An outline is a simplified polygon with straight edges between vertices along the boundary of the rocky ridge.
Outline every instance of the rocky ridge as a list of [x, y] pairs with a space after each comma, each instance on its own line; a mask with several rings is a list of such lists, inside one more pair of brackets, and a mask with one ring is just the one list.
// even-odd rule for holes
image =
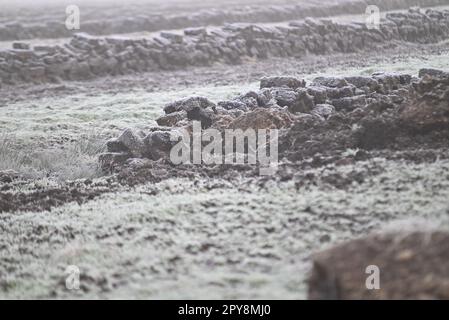
[[153, 162], [170, 164], [170, 150], [176, 142], [170, 140], [171, 133], [184, 129], [191, 133], [194, 120], [200, 122], [203, 129], [213, 128], [222, 132], [226, 129], [279, 129], [279, 147], [280, 159], [291, 161], [308, 161], [325, 164], [327, 160], [352, 150], [351, 160], [365, 160], [370, 151], [389, 150], [403, 151], [423, 148], [436, 149], [447, 148], [449, 124], [449, 101], [447, 97], [449, 90], [449, 74], [440, 70], [422, 69], [419, 77], [403, 74], [375, 74], [371, 76], [339, 77], [320, 77], [308, 84], [303, 80], [292, 77], [271, 77], [262, 79], [260, 90], [242, 94], [232, 99], [215, 103], [203, 97], [193, 96], [167, 104], [164, 109], [165, 114], [156, 120], [159, 126], [155, 127], [148, 132], [136, 132], [128, 128], [118, 137], [107, 141], [107, 153], [100, 155], [100, 161], [105, 169], [120, 168], [142, 163], [141, 159], [145, 159], [144, 164]]

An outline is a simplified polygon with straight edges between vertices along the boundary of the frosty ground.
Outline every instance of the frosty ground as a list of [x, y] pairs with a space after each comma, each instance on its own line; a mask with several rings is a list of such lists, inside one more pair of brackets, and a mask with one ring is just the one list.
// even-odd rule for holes
[[[184, 70], [138, 74], [79, 82], [5, 87], [0, 89], [0, 170], [15, 170], [12, 183], [7, 175], [1, 176], [0, 223], [0, 298], [85, 298], [216, 299], [306, 299], [307, 279], [311, 266], [310, 255], [318, 250], [373, 232], [435, 228], [447, 230], [449, 226], [449, 159], [442, 153], [432, 161], [396, 159], [394, 154], [383, 154], [365, 161], [327, 165], [306, 171], [290, 166], [281, 167], [278, 175], [271, 178], [245, 176], [235, 172], [232, 177], [206, 178], [199, 174], [192, 178], [173, 177], [159, 182], [124, 184], [100, 169], [97, 161], [106, 140], [128, 127], [142, 129], [153, 127], [165, 104], [194, 93], [218, 101], [257, 88], [261, 76], [291, 75], [308, 80], [320, 75], [369, 75], [376, 71], [401, 72], [417, 75], [419, 69], [427, 67], [446, 69], [449, 64], [449, 44], [444, 42], [432, 45], [404, 44], [387, 49], [380, 54], [373, 52], [306, 57], [302, 60], [285, 59], [254, 60], [238, 66], [191, 67]], [[66, 267], [77, 265], [81, 271], [80, 290], [71, 291], [66, 288]], [[155, 172], [154, 176], [165, 176], [166, 172]]]

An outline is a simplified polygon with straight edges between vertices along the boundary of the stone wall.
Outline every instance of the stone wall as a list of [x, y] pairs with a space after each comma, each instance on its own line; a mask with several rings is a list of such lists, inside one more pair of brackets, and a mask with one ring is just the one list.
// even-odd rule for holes
[[447, 39], [449, 34], [449, 10], [436, 11], [431, 9], [424, 11], [410, 9], [407, 13], [391, 13], [381, 22], [380, 29], [368, 29], [364, 23], [355, 23], [341, 24], [326, 20], [317, 20], [308, 18], [304, 21], [292, 22], [287, 26], [271, 26], [252, 24], [234, 24], [216, 28], [192, 28], [184, 30], [183, 34], [161, 32], [158, 36], [142, 39], [132, 39], [117, 37], [96, 37], [85, 34], [77, 34], [65, 46], [37, 46], [30, 48], [26, 43], [13, 43], [13, 49], [0, 51], [0, 84], [15, 84], [25, 82], [56, 82], [62, 80], [84, 80], [107, 75], [114, 75], [159, 70], [170, 70], [184, 68], [188, 66], [207, 66], [215, 63], [238, 64], [248, 58], [265, 59], [271, 57], [302, 57], [308, 54], [325, 54], [339, 52], [344, 53], [375, 48], [392, 41], [403, 41], [421, 43], [434, 43]]
[[[367, 5], [378, 5], [382, 11], [397, 9], [403, 9], [418, 3], [422, 6], [448, 5], [447, 0], [388, 0], [353, 0], [343, 4], [323, 1], [318, 4], [276, 5], [257, 5], [226, 9], [202, 10], [195, 13], [181, 13], [169, 15], [151, 14], [152, 8], [142, 8], [142, 12], [128, 14], [125, 7], [116, 18], [102, 17], [100, 12], [98, 18], [82, 20], [82, 31], [94, 35], [104, 35], [148, 31], [169, 30], [210, 25], [222, 25], [226, 23], [247, 22], [255, 23], [260, 22], [276, 22], [301, 19], [308, 17], [322, 17], [341, 14], [364, 14]], [[65, 18], [63, 16], [41, 23], [23, 21], [11, 22], [0, 24], [0, 41], [22, 40], [26, 39], [71, 37], [74, 32], [65, 28]]]

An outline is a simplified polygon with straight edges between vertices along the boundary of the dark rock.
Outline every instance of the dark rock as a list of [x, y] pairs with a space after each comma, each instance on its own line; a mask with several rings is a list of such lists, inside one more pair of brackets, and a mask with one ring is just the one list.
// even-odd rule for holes
[[187, 112], [184, 110], [180, 110], [182, 111], [175, 112], [165, 115], [162, 116], [157, 119], [156, 120], [157, 124], [161, 126], [165, 126], [172, 127], [176, 126], [182, 121], [186, 119], [187, 119]]
[[35, 47], [34, 45], [34, 50], [37, 51], [49, 53], [55, 53], [56, 49], [55, 47], [47, 45], [36, 45]]
[[329, 99], [336, 99], [346, 97], [350, 97], [355, 95], [355, 87], [350, 85], [351, 86], [346, 86], [338, 88], [327, 88], [326, 92]]
[[18, 42], [13, 42], [12, 47], [14, 49], [26, 50], [30, 50], [30, 45], [26, 43]]
[[362, 88], [366, 87], [370, 89], [372, 91], [376, 90], [376, 89], [379, 85], [377, 81], [374, 78], [365, 76], [353, 76], [349, 77], [345, 77], [344, 79], [349, 83], [353, 85], [357, 88]]
[[307, 89], [303, 88], [299, 88], [294, 91], [290, 89], [280, 89], [276, 88], [271, 91], [274, 99], [279, 106], [284, 107], [288, 107], [288, 110], [293, 113], [301, 112], [304, 113], [309, 112], [314, 106], [313, 96], [309, 95]]
[[419, 70], [419, 77], [422, 78], [427, 75], [427, 76], [438, 77], [445, 76], [449, 76], [449, 72], [446, 72], [441, 70], [428, 68], [424, 68]]
[[339, 77], [318, 77], [313, 80], [313, 85], [318, 86], [323, 86], [333, 88], [341, 88], [349, 85], [345, 78]]
[[101, 166], [104, 170], [110, 170], [117, 166], [123, 165], [126, 161], [128, 159], [132, 156], [131, 155], [127, 153], [121, 153], [107, 152], [109, 153], [104, 153], [99, 155], [99, 162]]
[[217, 105], [222, 108], [228, 110], [239, 109], [237, 110], [247, 111], [248, 109], [247, 105], [243, 102], [238, 100], [228, 100], [219, 102], [218, 103]]
[[319, 116], [325, 119], [328, 119], [334, 112], [335, 114], [335, 107], [331, 105], [327, 104], [317, 104], [313, 109], [311, 113]]
[[282, 76], [278, 76], [280, 77], [265, 77], [261, 79], [260, 86], [261, 89], [265, 88], [282, 87], [287, 87], [293, 89], [301, 88], [305, 87], [305, 81], [301, 79], [299, 79], [292, 77]]
[[21, 175], [17, 172], [12, 170], [1, 170], [0, 173], [0, 183], [10, 183], [12, 182], [20, 176]]
[[384, 89], [384, 93], [385, 93], [392, 90], [398, 90], [401, 86], [408, 85], [411, 83], [412, 76], [406, 74], [386, 73], [375, 73], [374, 75], [373, 73], [373, 78], [377, 80], [382, 85]]
[[309, 95], [313, 96], [315, 104], [322, 104], [326, 103], [328, 97], [327, 96], [327, 88], [322, 86], [311, 86], [307, 88], [307, 91]]
[[304, 113], [310, 112], [313, 108], [315, 104], [312, 96], [308, 94], [306, 89], [301, 88], [296, 90], [297, 96], [297, 98], [296, 103], [288, 108], [290, 112], [295, 113], [299, 112]]
[[68, 68], [63, 68], [69, 70], [70, 78], [74, 80], [78, 80], [87, 79], [91, 78], [92, 76], [91, 70], [89, 65], [88, 62], [82, 61], [83, 62], [73, 61]]
[[175, 43], [182, 43], [183, 41], [183, 36], [175, 33], [163, 32], [162, 33], [161, 31], [160, 36], [166, 39], [168, 39], [174, 42]]
[[14, 57], [24, 62], [31, 60], [36, 57], [36, 56], [35, 52], [31, 50], [21, 49], [11, 49], [13, 50], [9, 50], [13, 53]]
[[283, 110], [279, 110], [263, 108], [257, 108], [252, 111], [248, 112], [237, 118], [229, 124], [228, 129], [241, 129], [243, 130], [250, 129], [256, 130], [261, 129], [277, 129], [289, 127], [293, 124], [294, 118], [289, 112]]
[[142, 155], [142, 151], [144, 150], [144, 144], [142, 140], [134, 131], [130, 129], [126, 129], [117, 139], [119, 143], [126, 147], [133, 156], [138, 157]]
[[188, 111], [187, 112], [187, 119], [195, 121], [199, 121], [201, 124], [202, 129], [206, 129], [208, 128], [212, 125], [215, 114], [212, 110], [208, 109], [204, 109], [199, 107], [195, 107]]
[[164, 108], [164, 113], [168, 114], [182, 110], [186, 111], [187, 112], [191, 110], [196, 107], [203, 108], [212, 108], [216, 106], [215, 104], [208, 99], [204, 97], [196, 96], [192, 96], [194, 97], [188, 97], [174, 102], [166, 105]]
[[[270, 89], [263, 89], [258, 92], [252, 91], [250, 91], [247, 93], [237, 98], [246, 103], [246, 105], [251, 108], [252, 107], [271, 107], [274, 102], [271, 100], [274, 98]], [[256, 104], [254, 106], [254, 102], [255, 100]]]
[[115, 153], [129, 152], [129, 149], [120, 141], [116, 138], [111, 138], [113, 139], [109, 139], [106, 143], [106, 147], [108, 152]]
[[366, 96], [364, 95], [359, 95], [361, 96], [345, 97], [331, 100], [331, 104], [334, 106], [337, 111], [345, 110], [346, 111], [351, 111], [359, 107], [364, 107], [366, 104]]
[[412, 102], [406, 105], [401, 114], [401, 119], [404, 125], [416, 131], [428, 131], [444, 129], [449, 129], [449, 76], [437, 77], [424, 76], [419, 83], [415, 84], [415, 96]]
[[206, 36], [207, 34], [207, 30], [204, 28], [189, 28], [184, 30], [184, 34], [188, 36]]
[[279, 88], [275, 88], [274, 90], [273, 88], [271, 93], [274, 99], [279, 106], [284, 107], [289, 107], [295, 105], [298, 98], [298, 95], [294, 90], [285, 88], [286, 89]]
[[157, 131], [149, 133], [144, 139], [145, 149], [144, 155], [148, 157], [153, 160], [158, 160], [165, 157], [168, 157], [171, 149], [174, 144], [170, 139], [171, 135], [171, 131]]

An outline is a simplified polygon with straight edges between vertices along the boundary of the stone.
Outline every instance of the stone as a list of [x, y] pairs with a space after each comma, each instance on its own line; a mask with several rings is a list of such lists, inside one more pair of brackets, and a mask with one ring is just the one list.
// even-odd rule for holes
[[0, 170], [0, 183], [10, 183], [19, 178], [20, 174], [17, 172], [13, 170]]
[[258, 92], [257, 93], [257, 100], [256, 98], [259, 107], [272, 107], [275, 103], [272, 93], [270, 89], [262, 89]]
[[351, 77], [346, 77], [344, 78], [348, 83], [353, 85], [357, 88], [362, 88], [366, 87], [370, 89], [372, 91], [376, 90], [377, 87], [378, 89], [379, 84], [374, 78], [366, 76], [349, 76]]
[[331, 105], [327, 104], [317, 104], [313, 109], [311, 113], [319, 116], [323, 118], [324, 119], [328, 119], [331, 115], [335, 113], [335, 107]]
[[187, 112], [192, 109], [196, 107], [203, 108], [212, 108], [216, 106], [215, 104], [208, 99], [204, 97], [196, 96], [192, 96], [194, 97], [188, 97], [168, 104], [164, 107], [164, 111], [167, 115], [168, 114], [182, 110], [186, 111]]
[[12, 53], [13, 53], [14, 56], [22, 61], [26, 61], [31, 60], [31, 59], [36, 57], [36, 55], [34, 51], [25, 49], [13, 49], [9, 51]]
[[189, 28], [184, 30], [184, 34], [187, 36], [206, 36], [207, 34], [207, 30], [204, 28]]
[[430, 76], [436, 77], [445, 76], [449, 75], [449, 72], [446, 72], [441, 70], [429, 68], [424, 68], [419, 70], [419, 78], [422, 78], [427, 75]]
[[218, 107], [220, 107], [226, 110], [232, 110], [236, 109], [238, 110], [247, 111], [248, 110], [247, 106], [244, 102], [237, 100], [228, 100], [224, 101], [218, 102]]
[[187, 119], [187, 113], [184, 109], [180, 111], [175, 112], [165, 115], [164, 115], [156, 119], [157, 124], [161, 126], [165, 126], [172, 127], [176, 126], [182, 121], [186, 119]]
[[130, 129], [126, 129], [117, 139], [120, 143], [124, 145], [134, 157], [139, 157], [141, 156], [144, 149], [144, 143], [140, 137], [132, 130]]
[[153, 160], [158, 160], [169, 156], [171, 148], [177, 142], [172, 142], [170, 139], [171, 135], [171, 131], [155, 131], [150, 133], [143, 139], [145, 147], [144, 155], [148, 157]]
[[299, 112], [303, 113], [307, 113], [311, 111], [313, 108], [315, 104], [312, 96], [308, 94], [307, 90], [303, 88], [301, 88], [296, 90], [297, 96], [297, 98], [296, 103], [288, 108], [290, 112], [295, 113]]
[[[272, 93], [270, 89], [263, 89], [257, 92], [255, 91], [250, 91], [245, 94], [238, 97], [241, 101], [246, 101], [248, 106], [259, 107], [270, 107], [273, 103], [274, 105], [274, 101], [272, 101], [273, 97]], [[252, 102], [256, 102], [255, 104]]]
[[430, 131], [444, 129], [449, 129], [449, 76], [441, 77], [433, 77], [425, 75], [419, 83], [415, 84], [415, 98], [408, 104], [404, 108], [401, 113], [400, 117], [404, 125], [416, 131]]
[[307, 89], [303, 88], [298, 88], [297, 90], [293, 90], [286, 88], [276, 88], [272, 90], [272, 94], [273, 98], [279, 106], [283, 107], [287, 107], [290, 112], [295, 113], [300, 112], [304, 113], [308, 112], [312, 109], [314, 105], [314, 101], [312, 96], [308, 94]]
[[36, 45], [35, 47], [34, 45], [34, 50], [40, 52], [50, 53], [54, 53], [56, 52], [56, 48], [54, 46], [44, 45]]
[[259, 107], [259, 105], [257, 99], [258, 98], [257, 95], [245, 94], [247, 95], [239, 96], [237, 99], [241, 102], [246, 106], [246, 109], [251, 110]]
[[[309, 280], [308, 299], [314, 299], [395, 299], [449, 299], [449, 238], [449, 234], [445, 232], [414, 232], [406, 233], [400, 232], [392, 234], [374, 235], [351, 241], [313, 255], [313, 268]], [[368, 290], [366, 283], [371, 285], [375, 282], [366, 279], [375, 273], [376, 267], [379, 272], [379, 289]]]
[[358, 95], [360, 96], [346, 97], [331, 100], [330, 104], [334, 106], [337, 111], [345, 110], [346, 111], [351, 111], [359, 107], [364, 107], [366, 104], [366, 96], [364, 95]]
[[323, 86], [333, 88], [341, 88], [347, 86], [348, 86], [348, 82], [342, 77], [318, 77], [313, 80], [313, 85], [318, 86]]
[[32, 80], [33, 81], [40, 81], [44, 80], [45, 74], [46, 76], [46, 71], [45, 67], [41, 66], [37, 66], [35, 67], [31, 67], [26, 70], [26, 71], [28, 75]]
[[327, 96], [327, 88], [322, 86], [311, 86], [307, 88], [307, 93], [313, 97], [314, 99], [315, 104], [322, 104], [326, 103], [328, 97]]
[[213, 122], [215, 117], [215, 112], [210, 109], [204, 109], [199, 107], [195, 107], [188, 111], [187, 112], [187, 118], [190, 120], [195, 121], [199, 121], [201, 124], [202, 129], [206, 129], [210, 127], [211, 126]]
[[113, 139], [109, 139], [106, 143], [106, 147], [108, 152], [115, 153], [129, 152], [129, 149], [120, 141], [116, 138], [111, 138]]
[[101, 166], [104, 170], [110, 170], [117, 166], [124, 164], [131, 156], [131, 155], [127, 153], [108, 152], [99, 155], [99, 162]]
[[274, 88], [271, 93], [274, 99], [279, 106], [284, 107], [288, 107], [293, 106], [296, 102], [298, 98], [298, 94], [293, 90], [285, 88]]
[[14, 49], [26, 50], [30, 50], [30, 45], [26, 43], [20, 42], [13, 42], [12, 47]]
[[246, 113], [242, 115], [234, 120], [228, 125], [228, 129], [243, 129], [241, 130], [251, 129], [255, 130], [262, 129], [279, 129], [288, 127], [292, 125], [294, 121], [294, 116], [288, 112], [283, 110], [279, 110], [263, 108], [257, 108], [252, 111]]
[[101, 57], [90, 57], [88, 60], [88, 64], [90, 68], [91, 71], [95, 74], [103, 74], [108, 72], [109, 71], [107, 62], [106, 61], [106, 60]]
[[169, 40], [174, 42], [175, 43], [182, 43], [183, 41], [183, 36], [179, 34], [167, 32], [161, 32], [160, 35], [162, 37]]
[[304, 80], [295, 78], [295, 77], [282, 76], [278, 76], [276, 77], [265, 77], [261, 79], [260, 83], [260, 87], [261, 89], [265, 88], [282, 87], [287, 87], [293, 89], [301, 88], [305, 87], [306, 84]]
[[410, 75], [404, 74], [388, 73], [384, 73], [380, 72], [382, 73], [377, 73], [373, 74], [373, 78], [377, 80], [382, 86], [384, 89], [384, 93], [385, 93], [391, 90], [396, 90], [405, 85], [409, 85], [411, 82], [412, 77]]
[[70, 76], [71, 79], [76, 80], [88, 79], [92, 77], [91, 69], [90, 68], [89, 64], [85, 61], [83, 61], [79, 62], [74, 60], [68, 65], [71, 66], [67, 68], [69, 72]]
[[328, 98], [331, 99], [336, 99], [346, 97], [350, 97], [355, 95], [355, 91], [356, 87], [351, 85], [347, 85], [349, 86], [346, 86], [338, 88], [327, 88], [326, 93]]

